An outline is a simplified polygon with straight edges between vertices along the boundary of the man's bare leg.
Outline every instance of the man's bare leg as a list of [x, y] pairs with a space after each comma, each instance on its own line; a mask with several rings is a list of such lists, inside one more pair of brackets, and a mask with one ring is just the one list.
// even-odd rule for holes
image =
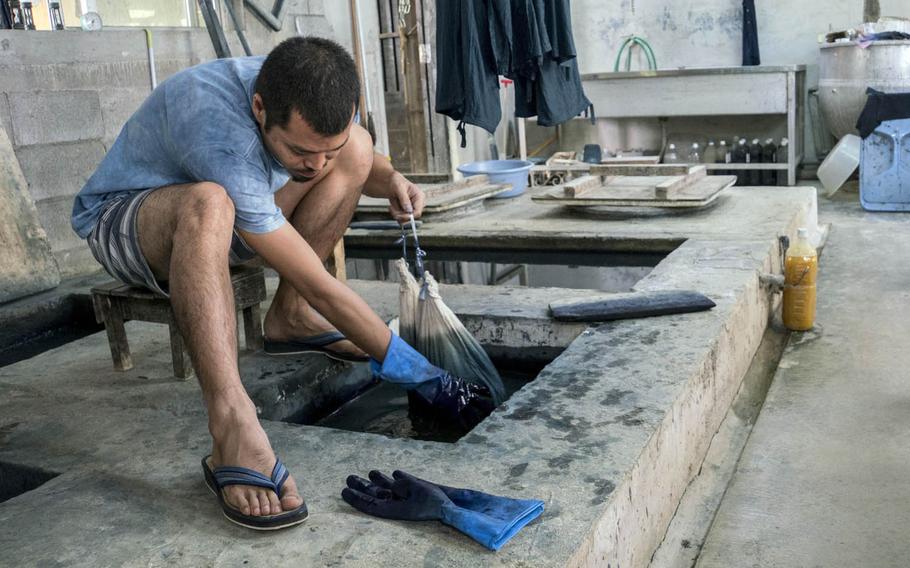
[[[270, 475], [275, 463], [275, 457], [252, 403], [241, 383], [237, 360], [236, 317], [228, 264], [234, 217], [233, 203], [221, 187], [210, 182], [160, 188], [151, 194], [141, 206], [138, 216], [138, 231], [141, 249], [156, 278], [169, 281], [170, 296], [178, 326], [185, 340], [201, 386], [208, 414], [210, 432], [213, 438], [212, 462], [214, 466], [230, 465], [249, 468]], [[280, 499], [264, 488], [235, 485], [223, 489], [226, 501], [246, 515], [269, 515], [298, 507], [302, 502], [293, 479], [288, 477]]]
[[[354, 145], [350, 149], [352, 154], [341, 157], [325, 177], [312, 184], [290, 184], [276, 194], [276, 202], [292, 224], [323, 262], [327, 260], [337, 242], [343, 235], [353, 216], [372, 163], [372, 145]], [[265, 317], [264, 333], [270, 340], [300, 339], [336, 329], [308, 304], [287, 281], [281, 279], [272, 303]], [[345, 340], [330, 344], [328, 348], [335, 351], [359, 355], [365, 354], [350, 342]]]

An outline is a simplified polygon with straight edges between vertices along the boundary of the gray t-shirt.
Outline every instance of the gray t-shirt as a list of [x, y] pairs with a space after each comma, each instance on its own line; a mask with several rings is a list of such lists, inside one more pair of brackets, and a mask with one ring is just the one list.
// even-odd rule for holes
[[94, 227], [105, 202], [113, 197], [150, 188], [204, 181], [214, 182], [225, 188], [235, 206], [235, 227], [253, 233], [268, 233], [278, 228], [286, 221], [274, 200], [274, 193], [289, 181], [289, 174], [264, 146], [251, 108], [255, 81], [265, 57], [246, 57], [217, 60], [201, 64], [179, 72], [160, 84], [127, 122], [107, 154], [75, 199], [72, 217], [72, 228], [84, 239]]

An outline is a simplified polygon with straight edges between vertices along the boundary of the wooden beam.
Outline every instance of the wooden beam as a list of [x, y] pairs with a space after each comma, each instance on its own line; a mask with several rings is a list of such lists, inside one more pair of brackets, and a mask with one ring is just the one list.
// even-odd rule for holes
[[411, 0], [411, 8], [405, 19], [404, 25], [399, 27], [400, 45], [402, 56], [402, 74], [409, 140], [410, 172], [428, 172], [428, 118], [426, 111], [424, 85], [424, 70], [420, 60], [420, 50], [421, 38], [419, 22], [419, 14], [422, 9], [422, 2], [418, 0]]
[[563, 185], [564, 194], [568, 197], [577, 197], [583, 194], [589, 190], [602, 185], [602, 181], [600, 176], [595, 176], [587, 175], [571, 180]]

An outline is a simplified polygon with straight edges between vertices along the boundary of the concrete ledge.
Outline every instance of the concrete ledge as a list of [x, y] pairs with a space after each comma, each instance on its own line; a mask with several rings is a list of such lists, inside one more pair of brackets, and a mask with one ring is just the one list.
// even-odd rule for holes
[[[63, 473], [34, 491], [0, 505], [0, 546], [10, 558], [76, 564], [195, 564], [255, 562], [267, 550], [271, 564], [371, 566], [645, 566], [661, 539], [685, 487], [693, 477], [754, 353], [768, 319], [768, 293], [759, 287], [758, 274], [778, 264], [777, 238], [815, 213], [808, 193], [788, 188], [786, 193], [757, 192], [753, 206], [777, 202], [758, 235], [750, 225], [744, 236], [731, 221], [724, 234], [716, 226], [690, 238], [638, 285], [643, 289], [696, 288], [708, 294], [718, 305], [710, 312], [608, 323], [583, 330], [544, 371], [459, 442], [448, 445], [265, 421], [271, 441], [296, 476], [312, 512], [305, 527], [264, 537], [224, 523], [213, 500], [203, 489], [198, 461], [209, 449], [205, 420], [196, 385], [171, 381], [166, 330], [156, 326], [128, 324], [137, 368], [124, 374], [110, 371], [105, 337], [99, 334], [0, 370], [0, 387], [9, 395], [0, 402], [0, 460]], [[361, 516], [338, 498], [345, 476], [376, 468], [412, 470], [429, 479], [515, 497], [537, 497], [546, 501], [545, 515], [494, 555], [458, 533], [435, 523], [402, 523]], [[457, 287], [442, 291], [448, 301], [480, 335], [506, 328], [504, 343], [559, 341], [577, 330], [550, 332], [544, 306], [546, 296], [565, 292], [501, 289]], [[397, 286], [352, 282], [381, 313], [396, 302]], [[261, 380], [247, 371], [248, 385]], [[639, 226], [639, 238], [647, 238], [647, 228]]]

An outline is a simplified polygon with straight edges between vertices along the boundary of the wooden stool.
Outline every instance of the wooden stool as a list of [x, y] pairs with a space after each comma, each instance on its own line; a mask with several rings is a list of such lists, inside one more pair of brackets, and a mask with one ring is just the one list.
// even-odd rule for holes
[[[150, 290], [114, 281], [91, 289], [96, 321], [105, 324], [115, 371], [125, 371], [131, 369], [133, 365], [124, 322], [134, 320], [168, 324], [170, 332], [170, 341], [174, 375], [184, 380], [192, 376], [193, 372], [183, 339], [177, 327], [169, 299]], [[262, 267], [240, 267], [230, 270], [236, 310], [242, 313], [246, 350], [256, 350], [262, 347], [262, 327], [260, 304], [266, 297], [264, 273]]]

